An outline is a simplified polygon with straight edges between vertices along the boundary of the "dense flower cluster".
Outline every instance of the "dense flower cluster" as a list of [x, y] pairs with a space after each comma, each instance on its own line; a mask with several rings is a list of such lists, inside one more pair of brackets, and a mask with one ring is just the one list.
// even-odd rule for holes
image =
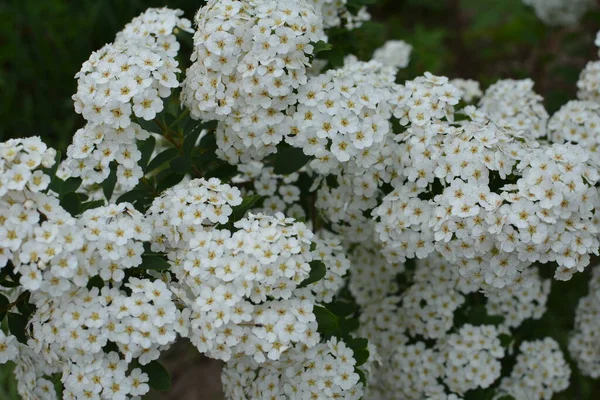
[[581, 72], [577, 83], [578, 91], [578, 99], [598, 102], [600, 99], [600, 61], [590, 61]]
[[478, 81], [467, 79], [456, 78], [449, 81], [454, 86], [459, 90], [461, 99], [468, 103], [474, 102], [472, 101], [483, 96], [483, 92], [481, 91], [480, 84]]
[[394, 94], [395, 96], [392, 101], [394, 108], [393, 115], [399, 120], [401, 124], [405, 126], [410, 123], [417, 126], [423, 126], [433, 121], [438, 121], [443, 119], [452, 120], [454, 112], [454, 106], [457, 105], [460, 99], [460, 90], [448, 82], [448, 78], [436, 76], [428, 72], [423, 76], [415, 79], [399, 86]]
[[138, 118], [150, 120], [163, 109], [162, 97], [170, 96], [171, 89], [180, 86], [175, 73], [180, 72], [175, 56], [180, 48], [172, 32], [176, 27], [189, 31], [190, 21], [178, 17], [184, 12], [177, 10], [171, 10], [166, 9], [150, 9], [127, 25], [123, 31], [118, 34], [114, 43], [106, 45], [101, 49], [93, 53], [75, 76], [78, 80], [77, 92], [73, 97], [76, 112], [80, 114], [93, 125], [105, 124], [113, 128], [126, 128], [130, 125], [132, 112]]
[[301, 345], [297, 345], [283, 354], [280, 360], [259, 364], [250, 357], [244, 356], [233, 359], [226, 363], [222, 375], [222, 381], [226, 396], [230, 399], [240, 399], [244, 398], [255, 399], [283, 398], [288, 399], [316, 399], [320, 398], [329, 399], [341, 398], [351, 400], [361, 398], [363, 393], [362, 383], [359, 383], [360, 376], [355, 372], [355, 361], [353, 351], [343, 342], [332, 338], [325, 343], [319, 344], [311, 348]]
[[292, 119], [286, 112], [296, 101], [295, 90], [308, 81], [306, 69], [310, 63], [314, 50], [313, 43], [326, 40], [320, 15], [306, 0], [287, 0], [274, 2], [263, 0], [242, 1], [232, 0], [212, 0], [198, 12], [196, 18], [197, 30], [194, 36], [195, 49], [192, 57], [193, 65], [188, 69], [182, 94], [182, 102], [190, 111], [193, 118], [220, 120], [217, 135], [220, 156], [232, 163], [247, 162], [251, 158], [259, 159], [275, 151], [275, 147], [292, 129]]
[[447, 262], [438, 254], [434, 254], [423, 260], [418, 260], [412, 284], [403, 294], [401, 311], [404, 315], [408, 333], [412, 336], [419, 335], [428, 339], [435, 339], [443, 337], [453, 326], [454, 311], [465, 302], [464, 294], [476, 290], [477, 286], [470, 285], [460, 277], [458, 270]]
[[351, 274], [349, 278], [348, 287], [358, 304], [364, 305], [372, 303], [378, 304], [379, 300], [384, 299], [389, 295], [398, 291], [398, 285], [396, 279], [397, 275], [404, 271], [404, 265], [401, 263], [389, 263], [380, 253], [381, 249], [379, 245], [372, 242], [362, 242], [353, 249], [350, 254], [350, 258], [352, 265]]
[[412, 51], [412, 46], [404, 41], [398, 40], [391, 40], [386, 42], [383, 46], [375, 50], [372, 59], [381, 63], [384, 65], [395, 68], [406, 68], [410, 61], [410, 55]]
[[501, 326], [508, 328], [516, 328], [521, 325], [524, 320], [529, 319], [540, 319], [546, 311], [546, 306], [551, 284], [550, 280], [543, 280], [539, 275], [537, 268], [529, 268], [522, 272], [521, 277], [525, 283], [521, 285], [513, 287], [508, 287], [500, 291], [494, 291], [487, 294], [486, 308], [489, 315], [495, 315], [502, 316], [504, 320]]
[[136, 140], [148, 139], [149, 133], [132, 121], [132, 113], [137, 119], [152, 120], [164, 108], [162, 98], [169, 96], [172, 89], [180, 86], [176, 74], [180, 71], [175, 58], [180, 47], [173, 32], [177, 29], [190, 30], [190, 21], [179, 17], [184, 13], [179, 10], [151, 8], [133, 20], [118, 34], [114, 42], [93, 53], [77, 75], [77, 92], [73, 97], [76, 112], [80, 113], [88, 122], [86, 126], [78, 130], [68, 150], [70, 173], [75, 177], [82, 177], [85, 185], [103, 182], [110, 174], [109, 164], [114, 161], [118, 166], [116, 179], [124, 191], [134, 187], [143, 175], [141, 168], [136, 163], [142, 157], [136, 146]]
[[246, 193], [256, 194], [264, 197], [263, 203], [261, 208], [256, 208], [255, 212], [260, 212], [268, 214], [274, 214], [278, 212], [283, 212], [286, 216], [298, 219], [306, 218], [307, 214], [300, 203], [301, 192], [297, 185], [299, 174], [298, 172], [287, 175], [276, 174], [273, 167], [270, 167], [259, 161], [252, 161], [246, 164], [242, 164], [238, 165], [239, 174], [231, 180], [235, 183], [249, 184], [251, 187], [247, 189]]
[[293, 117], [293, 125], [299, 133], [290, 137], [287, 141], [297, 147], [301, 147], [306, 155], [315, 156], [309, 165], [321, 174], [328, 174], [337, 167], [339, 163], [345, 163], [351, 160], [360, 168], [367, 168], [373, 165], [378, 155], [377, 149], [383, 144], [386, 136], [391, 130], [389, 119], [392, 113], [389, 103], [395, 86], [395, 69], [375, 61], [367, 62], [353, 62], [340, 69], [327, 71], [325, 74], [312, 78], [298, 90], [298, 105]]
[[594, 0], [523, 0], [524, 3], [533, 7], [538, 18], [548, 25], [572, 25], [577, 23], [582, 18], [584, 14], [594, 6]]
[[534, 82], [530, 79], [518, 80], [507, 79], [499, 81], [489, 87], [484, 94], [480, 101], [481, 110], [487, 114], [491, 121], [503, 128], [510, 130], [516, 135], [522, 136], [526, 138], [538, 138], [546, 135], [546, 126], [549, 116], [542, 103], [543, 98], [533, 91]]
[[146, 140], [151, 134], [136, 123], [130, 123], [127, 128], [113, 128], [107, 125], [98, 125], [88, 124], [76, 132], [73, 138], [73, 143], [68, 147], [67, 152], [68, 159], [67, 164], [68, 175], [72, 177], [81, 177], [84, 186], [102, 183], [108, 178], [111, 172], [111, 163], [116, 163], [117, 167], [116, 171], [117, 181], [122, 191], [132, 189], [143, 175], [143, 171], [137, 162], [141, 159], [141, 152], [137, 149], [136, 140]]
[[504, 357], [504, 349], [500, 343], [497, 329], [493, 326], [474, 326], [466, 324], [456, 333], [447, 336], [441, 339], [437, 345], [444, 363], [443, 381], [452, 391], [460, 395], [471, 389], [489, 387], [494, 381], [500, 377], [501, 369], [500, 359]]
[[[446, 259], [459, 264], [461, 275], [476, 283], [499, 288], [520, 282], [519, 273], [530, 263], [556, 261], [559, 266], [556, 273], [557, 279], [568, 279], [576, 271], [581, 271], [589, 263], [589, 254], [596, 253], [598, 245], [592, 218], [597, 196], [594, 185], [598, 179], [598, 172], [586, 163], [587, 155], [582, 148], [568, 144], [538, 145], [520, 141], [510, 133], [490, 123], [474, 121], [457, 126], [445, 123], [414, 126], [398, 137], [404, 144], [404, 169], [402, 173], [406, 181], [385, 197], [373, 214], [378, 220], [376, 231], [384, 247], [384, 253], [390, 261], [402, 261], [407, 258], [424, 258], [437, 249]], [[431, 195], [431, 185], [442, 185]]]
[[[175, 341], [180, 327], [180, 313], [171, 299], [172, 295], [163, 281], [131, 278], [121, 289], [105, 287], [88, 289], [82, 288], [61, 296], [48, 297], [39, 296], [35, 302], [37, 310], [32, 319], [32, 337], [29, 344], [43, 355], [48, 363], [64, 363], [63, 374], [65, 389], [74, 398], [84, 398], [88, 392], [106, 398], [122, 398], [127, 395], [133, 396], [145, 394], [149, 389], [147, 383], [148, 377], [138, 369], [128, 372], [128, 365], [135, 358], [142, 366], [158, 358], [160, 351]], [[106, 354], [103, 349], [109, 342], [115, 344], [119, 351]]]
[[554, 394], [565, 390], [569, 385], [571, 371], [557, 342], [549, 336], [542, 340], [528, 341], [522, 342], [519, 348], [520, 352], [517, 357], [516, 364], [512, 369], [510, 377], [503, 378], [500, 385], [500, 391], [511, 395], [516, 399], [534, 399], [549, 400], [553, 398]]
[[[43, 168], [51, 168], [55, 163], [56, 151], [46, 146], [39, 137], [31, 137], [23, 139], [11, 139], [5, 142], [0, 143], [0, 196], [10, 195], [17, 196], [22, 196], [20, 192], [31, 193], [37, 193], [46, 190], [50, 183], [51, 177], [44, 173]], [[4, 243], [1, 247], [10, 247]], [[27, 218], [25, 218], [22, 222], [27, 222]]]
[[345, 28], [350, 30], [361, 26], [363, 22], [370, 20], [370, 15], [365, 6], [361, 7], [354, 15], [347, 7], [348, 0], [308, 0], [308, 2], [314, 5], [315, 9], [320, 10], [323, 21], [324, 28], [340, 27], [342, 26]]
[[588, 295], [580, 299], [575, 314], [575, 326], [569, 341], [569, 352], [571, 356], [577, 363], [578, 368], [584, 375], [594, 378], [600, 377], [600, 349], [598, 345], [600, 332], [600, 269], [595, 265], [589, 284], [589, 290]]
[[600, 104], [590, 101], [581, 101], [573, 100], [562, 106], [551, 118], [548, 125], [548, 134], [551, 140], [557, 143], [572, 142], [580, 145], [589, 152], [590, 162], [596, 166], [600, 166]]

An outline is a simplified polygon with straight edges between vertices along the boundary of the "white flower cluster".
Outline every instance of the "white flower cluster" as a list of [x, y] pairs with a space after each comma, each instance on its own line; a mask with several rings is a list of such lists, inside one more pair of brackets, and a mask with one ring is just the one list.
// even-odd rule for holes
[[155, 199], [147, 212], [148, 219], [152, 225], [152, 251], [162, 251], [180, 248], [184, 250], [193, 249], [208, 242], [211, 238], [211, 232], [206, 232], [206, 228], [211, 228], [216, 225], [227, 223], [233, 211], [233, 207], [240, 205], [242, 201], [241, 193], [238, 189], [222, 183], [219, 179], [214, 178], [207, 180], [203, 178], [181, 183], [164, 191], [161, 196]]
[[412, 46], [409, 44], [401, 40], [391, 40], [386, 42], [383, 46], [374, 51], [372, 59], [381, 63], [386, 66], [400, 69], [407, 67], [410, 61], [410, 57], [412, 50]]
[[[10, 192], [14, 191], [13, 195], [19, 195], [15, 192], [30, 192], [35, 193], [43, 191], [47, 189], [50, 183], [51, 178], [41, 169], [54, 167], [55, 161], [56, 151], [46, 146], [39, 137], [31, 137], [23, 139], [11, 139], [5, 142], [0, 143], [0, 197], [5, 195]], [[4, 245], [0, 247], [9, 247]]]
[[130, 125], [132, 112], [136, 117], [151, 121], [163, 108], [162, 98], [170, 95], [171, 89], [179, 86], [176, 74], [179, 70], [175, 58], [180, 47], [173, 34], [175, 27], [190, 31], [190, 21], [179, 17], [183, 11], [164, 9], [150, 9], [127, 25], [123, 31], [118, 34], [114, 43], [108, 44], [92, 54], [75, 76], [78, 80], [77, 92], [73, 97], [76, 112], [80, 114], [93, 125], [105, 124], [113, 128], [126, 128]]
[[364, 22], [370, 20], [371, 17], [365, 6], [361, 7], [354, 15], [347, 7], [348, 0], [308, 0], [309, 3], [313, 4], [316, 10], [320, 10], [324, 27], [327, 28], [339, 27], [343, 26], [344, 28], [349, 30], [360, 27]]
[[151, 135], [139, 125], [132, 122], [125, 128], [113, 128], [108, 125], [98, 125], [88, 124], [76, 132], [67, 150], [67, 166], [69, 177], [80, 177], [84, 186], [103, 183], [111, 173], [110, 164], [114, 161], [117, 165], [117, 183], [123, 192], [131, 189], [136, 186], [143, 174], [142, 168], [137, 164], [141, 158], [141, 154], [136, 144], [136, 140], [145, 140]]
[[338, 236], [332, 233], [325, 231], [320, 231], [315, 235], [314, 240], [313, 259], [322, 261], [327, 268], [325, 276], [320, 280], [311, 284], [309, 287], [315, 296], [315, 301], [326, 303], [330, 303], [333, 298], [346, 283], [344, 277], [349, 270], [351, 263], [346, 254]]
[[53, 364], [48, 364], [42, 359], [29, 347], [16, 341], [15, 337], [11, 335], [7, 336], [0, 330], [0, 365], [12, 360], [15, 364], [14, 372], [17, 382], [17, 391], [21, 399], [26, 400], [53, 400], [57, 399], [54, 383], [47, 379], [53, 374], [60, 372], [60, 366]]
[[162, 98], [170, 96], [172, 89], [179, 86], [176, 74], [180, 71], [175, 58], [180, 47], [173, 32], [178, 29], [190, 31], [190, 21], [179, 17], [184, 13], [179, 10], [150, 8], [132, 21], [118, 34], [114, 42], [93, 53], [76, 76], [78, 80], [77, 92], [73, 97], [76, 112], [81, 114], [89, 123], [77, 131], [67, 151], [69, 171], [73, 177], [82, 177], [84, 185], [102, 183], [110, 174], [109, 163], [117, 162], [117, 183], [124, 191], [132, 189], [144, 174], [137, 163], [141, 157], [136, 145], [136, 140], [144, 140], [150, 135], [131, 119], [133, 113], [138, 119], [151, 120], [164, 108]]
[[318, 343], [316, 318], [313, 312], [315, 299], [309, 288], [297, 289], [298, 285], [309, 276], [312, 255], [310, 248], [313, 234], [301, 223], [296, 223], [280, 214], [273, 217], [258, 214], [239, 221], [234, 224], [238, 230], [232, 234], [225, 230], [206, 231], [198, 234], [198, 244], [187, 250], [172, 252], [168, 256], [173, 260], [172, 269], [179, 283], [172, 283], [173, 289], [191, 313], [190, 339], [199, 350], [214, 358], [226, 360], [237, 354], [252, 356], [257, 362], [263, 362], [267, 359], [276, 360], [295, 343], [303, 343], [310, 347]]
[[517, 356], [516, 364], [513, 368], [510, 376], [502, 379], [499, 391], [512, 395], [516, 399], [532, 399], [549, 400], [553, 398], [554, 394], [562, 391], [568, 388], [571, 371], [557, 342], [549, 337], [539, 340], [522, 342], [519, 348], [520, 352]]
[[585, 13], [593, 7], [595, 3], [594, 0], [523, 0], [524, 4], [532, 6], [538, 18], [548, 25], [573, 25], [579, 22]]
[[297, 345], [284, 353], [280, 360], [259, 364], [250, 357], [244, 356], [232, 359], [224, 365], [222, 376], [222, 381], [226, 397], [231, 400], [244, 398], [253, 399], [338, 399], [357, 400], [361, 398], [363, 393], [363, 385], [359, 382], [360, 376], [355, 371], [355, 361], [353, 351], [342, 341], [332, 338], [325, 343], [319, 344], [311, 348], [301, 345]]
[[501, 365], [499, 360], [504, 357], [504, 349], [501, 345], [496, 327], [490, 325], [482, 326], [474, 326], [467, 324], [460, 328], [458, 332], [444, 337], [438, 341], [437, 347], [441, 355], [444, 365], [443, 381], [451, 391], [460, 395], [472, 389], [489, 387], [501, 375]]
[[395, 97], [391, 101], [394, 107], [393, 114], [404, 127], [410, 123], [417, 126], [423, 126], [431, 122], [432, 120], [437, 121], [444, 119], [453, 120], [454, 107], [460, 100], [460, 90], [448, 82], [450, 81], [445, 77], [436, 76], [426, 71], [424, 76], [418, 77], [412, 81], [408, 81], [403, 85], [399, 85], [394, 93]]
[[309, 165], [316, 171], [325, 175], [329, 173], [341, 163], [345, 163], [351, 160], [360, 168], [369, 168], [376, 160], [377, 150], [384, 142], [385, 137], [391, 130], [390, 118], [391, 114], [390, 100], [394, 89], [395, 69], [375, 61], [351, 63], [340, 69], [328, 71], [324, 74], [310, 79], [307, 84], [300, 87], [298, 91], [298, 105], [293, 117], [293, 123], [299, 133], [288, 138], [288, 142], [297, 147], [301, 147], [306, 155], [315, 156]]
[[581, 101], [573, 100], [562, 106], [550, 119], [548, 126], [548, 135], [552, 142], [558, 143], [571, 142], [576, 143], [589, 152], [590, 162], [596, 166], [600, 166], [600, 104], [590, 101]]
[[435, 395], [439, 395], [443, 394], [445, 390], [439, 379], [443, 374], [443, 367], [438, 361], [439, 354], [433, 349], [426, 347], [425, 343], [421, 342], [417, 342], [413, 344], [404, 344], [395, 348], [389, 364], [381, 373], [385, 375], [381, 378], [384, 383], [386, 399], [411, 400], [415, 400], [428, 399]]
[[401, 307], [401, 298], [397, 296], [389, 296], [363, 306], [359, 317], [360, 325], [358, 332], [359, 336], [369, 339], [369, 344], [373, 344], [384, 359], [390, 355], [397, 347], [406, 343], [409, 339], [404, 334], [406, 330], [406, 326], [403, 313]]
[[477, 98], [483, 97], [483, 92], [481, 91], [480, 84], [478, 81], [467, 79], [456, 78], [449, 81], [454, 86], [459, 90], [461, 99], [467, 103], [471, 103]]
[[577, 97], [582, 100], [586, 100], [596, 102], [600, 102], [600, 61], [590, 61], [582, 71], [577, 82], [577, 86], [578, 90]]
[[294, 91], [307, 81], [306, 68], [310, 63], [314, 48], [312, 43], [326, 40], [321, 15], [305, 0], [284, 0], [275, 2], [264, 0], [239, 1], [235, 0], [212, 0], [200, 10], [196, 16], [197, 30], [194, 37], [195, 50], [192, 56], [193, 65], [188, 69], [182, 94], [182, 102], [190, 111], [192, 117], [198, 119], [218, 120], [217, 141], [220, 156], [231, 163], [246, 162], [251, 158], [259, 159], [275, 151], [275, 147], [290, 131], [291, 117], [285, 114], [289, 107], [297, 102]]
[[508, 79], [498, 81], [487, 89], [480, 101], [481, 110], [487, 114], [491, 121], [503, 128], [513, 131], [515, 135], [522, 136], [526, 138], [538, 138], [546, 135], [546, 127], [549, 116], [543, 105], [543, 98], [533, 91], [534, 82], [530, 79], [516, 80]]
[[457, 269], [442, 258], [437, 252], [423, 260], [418, 259], [412, 285], [402, 294], [402, 306], [401, 311], [404, 315], [408, 333], [413, 337], [419, 335], [427, 339], [437, 339], [443, 337], [453, 326], [454, 313], [465, 301], [464, 294], [475, 291], [477, 286], [470, 285], [462, 279]]
[[576, 362], [579, 369], [583, 375], [597, 379], [600, 375], [600, 348], [598, 345], [600, 338], [600, 269], [596, 265], [592, 270], [592, 275], [589, 282], [589, 290], [587, 296], [580, 299], [575, 312], [575, 324], [574, 329], [569, 340], [569, 352], [571, 356]]
[[300, 198], [301, 192], [297, 185], [299, 174], [298, 172], [287, 175], [280, 175], [275, 173], [273, 167], [267, 166], [263, 163], [259, 161], [252, 161], [246, 164], [239, 164], [238, 167], [239, 174], [231, 180], [237, 183], [245, 183], [252, 186], [246, 192], [256, 194], [264, 197], [262, 208], [256, 208], [254, 211], [269, 214], [274, 214], [278, 212], [283, 212], [286, 216], [298, 219], [306, 218], [306, 213], [300, 203]]
[[[158, 358], [161, 351], [174, 342], [181, 328], [179, 319], [181, 314], [171, 299], [172, 295], [163, 281], [131, 278], [121, 289], [105, 287], [88, 289], [82, 288], [60, 296], [34, 296], [36, 311], [31, 320], [32, 334], [29, 345], [42, 355], [48, 363], [58, 362], [63, 364], [63, 380], [66, 390], [74, 398], [85, 398], [86, 393], [92, 393], [104, 399], [122, 398], [144, 394], [150, 389], [145, 383], [149, 378], [138, 369], [128, 373], [128, 365], [135, 358], [142, 366]], [[115, 344], [119, 351], [106, 354], [103, 349], [109, 342]]]
[[398, 275], [405, 271], [403, 263], [389, 263], [385, 258], [381, 256], [381, 247], [372, 241], [368, 242], [363, 242], [355, 246], [349, 254], [352, 267], [348, 283], [348, 287], [357, 303], [361, 305], [375, 304], [384, 299], [389, 295], [398, 292], [398, 285], [396, 279]]
[[511, 328], [516, 328], [520, 326], [525, 319], [540, 319], [547, 309], [546, 305], [550, 291], [551, 281], [542, 279], [539, 275], [537, 268], [532, 267], [524, 270], [521, 276], [524, 284], [513, 287], [508, 287], [498, 291], [492, 291], [486, 294], [487, 299], [486, 306], [487, 313], [490, 315], [498, 315], [505, 318], [500, 327]]
[[461, 275], [482, 286], [499, 288], [519, 282], [519, 272], [531, 263], [556, 261], [559, 266], [556, 273], [557, 279], [568, 279], [576, 271], [581, 271], [589, 263], [589, 254], [597, 252], [598, 243], [593, 218], [597, 195], [594, 185], [598, 179], [598, 172], [586, 163], [587, 155], [580, 147], [568, 144], [529, 145], [493, 124], [481, 122], [470, 122], [457, 127], [444, 123], [412, 127], [397, 137], [404, 143], [403, 174], [406, 181], [385, 197], [381, 205], [372, 212], [377, 221], [376, 230], [388, 259], [395, 262], [410, 258], [424, 258], [435, 250], [439, 251], [445, 258], [459, 265]]
[[[142, 261], [141, 255], [144, 251], [142, 242], [150, 238], [144, 216], [127, 203], [102, 207], [86, 211], [77, 219], [70, 216], [58, 203], [56, 198], [39, 193], [32, 198], [20, 198], [21, 202], [6, 208], [10, 222], [16, 214], [22, 217], [13, 242], [7, 249], [12, 252], [11, 260], [17, 272], [21, 274], [20, 283], [23, 288], [32, 291], [40, 291], [51, 296], [59, 296], [74, 289], [85, 287], [91, 277], [98, 275], [106, 281], [121, 282], [124, 277], [124, 270], [140, 265]], [[8, 221], [7, 235], [11, 235], [12, 230]]]

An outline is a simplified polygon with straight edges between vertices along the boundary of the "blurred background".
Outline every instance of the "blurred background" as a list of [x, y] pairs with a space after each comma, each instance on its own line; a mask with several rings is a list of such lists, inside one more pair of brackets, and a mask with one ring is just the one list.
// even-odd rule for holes
[[[373, 51], [389, 39], [402, 39], [413, 46], [410, 66], [401, 72], [400, 79], [411, 79], [428, 71], [453, 78], [470, 78], [480, 81], [483, 89], [501, 78], [532, 78], [536, 82], [535, 91], [544, 96], [547, 109], [552, 113], [568, 100], [575, 98], [577, 77], [587, 62], [598, 58], [598, 50], [593, 43], [600, 26], [600, 10], [590, 11], [578, 25], [570, 27], [548, 27], [538, 20], [533, 11], [518, 0], [379, 0], [370, 10], [374, 20], [352, 33], [356, 53], [361, 58], [368, 59]], [[83, 119], [73, 111], [71, 96], [77, 90], [74, 76], [93, 51], [112, 41], [115, 35], [126, 23], [149, 7], [167, 6], [184, 10], [189, 20], [204, 2], [197, 0], [0, 0], [0, 111], [0, 141], [15, 137], [39, 135], [50, 145], [65, 150], [75, 131], [84, 124]], [[182, 343], [165, 356], [165, 363], [172, 373], [174, 388], [167, 394], [151, 394], [152, 399], [220, 399], [219, 364], [200, 357], [195, 350]], [[0, 368], [0, 400], [18, 400], [10, 366]], [[576, 382], [576, 388], [557, 399], [596, 399], [590, 382]], [[558, 296], [559, 311], [570, 317], [578, 299], [566, 300]], [[189, 52], [190, 43], [183, 43], [184, 51]], [[564, 285], [562, 294], [569, 291]]]

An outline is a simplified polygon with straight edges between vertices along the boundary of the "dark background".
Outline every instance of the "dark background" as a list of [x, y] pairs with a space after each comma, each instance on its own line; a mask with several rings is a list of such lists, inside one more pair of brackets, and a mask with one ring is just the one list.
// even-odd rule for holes
[[[353, 34], [357, 55], [365, 60], [388, 39], [403, 39], [414, 47], [409, 67], [401, 72], [399, 80], [411, 79], [428, 71], [453, 78], [470, 78], [480, 81], [484, 89], [499, 78], [533, 78], [536, 83], [535, 90], [544, 96], [547, 109], [551, 113], [576, 95], [576, 82], [580, 72], [588, 61], [598, 59], [598, 50], [593, 43], [600, 26], [600, 11], [590, 11], [579, 25], [571, 27], [548, 27], [538, 20], [533, 11], [522, 4], [522, 0], [381, 0], [370, 9], [374, 20]], [[74, 112], [71, 97], [76, 90], [74, 76], [91, 53], [114, 39], [114, 35], [129, 21], [149, 7], [167, 6], [184, 10], [190, 20], [203, 2], [192, 0], [0, 0], [0, 141], [15, 137], [39, 135], [50, 145], [64, 150], [68, 145], [74, 132], [84, 124], [83, 119]], [[170, 399], [219, 399], [219, 365], [206, 361], [185, 345], [178, 345], [164, 360], [173, 375], [174, 391], [157, 398]], [[543, 320], [529, 325], [532, 330], [539, 329], [556, 337], [564, 348], [578, 298], [586, 292], [586, 275], [581, 274], [579, 278], [566, 283], [553, 283], [553, 294], [549, 301], [550, 310]], [[600, 398], [597, 382], [582, 377], [574, 370], [571, 389], [554, 397], [563, 400]], [[17, 400], [15, 383], [9, 367], [0, 368], [0, 400]], [[190, 51], [189, 43], [184, 43], [184, 54]]]

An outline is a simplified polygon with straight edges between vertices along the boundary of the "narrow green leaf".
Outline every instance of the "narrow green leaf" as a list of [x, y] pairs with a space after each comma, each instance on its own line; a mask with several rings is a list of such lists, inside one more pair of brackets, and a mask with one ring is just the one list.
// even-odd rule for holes
[[332, 45], [322, 40], [319, 41], [313, 44], [314, 50], [313, 49], [313, 54], [315, 55], [321, 52], [330, 50], [334, 47]]
[[106, 201], [102, 200], [96, 200], [94, 201], [90, 201], [83, 203], [82, 204], [81, 211], [83, 212], [89, 209], [92, 209], [100, 207], [104, 205]]
[[355, 366], [360, 366], [364, 364], [368, 359], [370, 354], [368, 350], [366, 349], [360, 349], [355, 351], [354, 352], [354, 358], [356, 362]]
[[155, 158], [150, 161], [145, 170], [146, 173], [150, 172], [159, 167], [165, 163], [170, 161], [175, 158], [178, 154], [178, 150], [175, 148], [169, 148], [158, 154]]
[[175, 172], [180, 174], [184, 174], [188, 173], [191, 168], [192, 164], [192, 159], [188, 156], [182, 156], [184, 157], [180, 157], [173, 159], [170, 163], [171, 169]]
[[10, 303], [9, 301], [4, 295], [0, 294], [0, 310], [4, 310], [5, 311], [0, 311], [0, 322], [3, 320], [6, 315], [8, 311], [6, 308]]
[[80, 214], [82, 209], [82, 205], [81, 200], [78, 194], [73, 192], [65, 194], [59, 204], [68, 212], [73, 216]]
[[165, 260], [161, 257], [156, 255], [142, 255], [142, 263], [140, 267], [144, 269], [157, 270], [166, 270], [170, 268], [170, 264]]
[[188, 155], [190, 154], [196, 145], [198, 138], [202, 132], [202, 125], [200, 124], [196, 126], [185, 136], [183, 144], [183, 149], [185, 154]]
[[68, 194], [66, 193], [76, 192], [77, 190], [80, 186], [82, 182], [82, 178], [76, 178], [72, 177], [67, 179], [62, 186], [62, 194]]
[[339, 334], [339, 326], [337, 317], [327, 309], [321, 306], [315, 306], [313, 309], [313, 313], [315, 314], [318, 325], [318, 332], [326, 336], [331, 336]]
[[259, 195], [251, 195], [243, 198], [242, 203], [239, 205], [234, 207], [230, 219], [231, 222], [235, 222], [241, 219], [245, 216], [246, 212], [256, 205], [263, 197]]
[[27, 320], [23, 315], [16, 313], [9, 312], [8, 315], [8, 326], [10, 331], [17, 339], [20, 343], [26, 344], [27, 340], [26, 332]]
[[138, 141], [138, 148], [141, 153], [141, 158], [137, 164], [145, 171], [149, 160], [155, 147], [156, 141], [155, 136], [150, 136], [149, 138], [143, 141]]
[[326, 267], [324, 263], [320, 260], [313, 260], [310, 264], [311, 270], [309, 276], [297, 286], [300, 288], [305, 287], [324, 278], [326, 274]]
[[287, 175], [293, 173], [297, 171], [301, 168], [309, 161], [310, 157], [304, 154], [301, 148], [290, 147], [281, 149], [277, 154], [274, 163], [274, 173], [282, 175]]
[[115, 188], [117, 180], [116, 172], [117, 168], [115, 163], [111, 163], [110, 169], [110, 173], [106, 180], [102, 183], [102, 187], [105, 197], [109, 202], [111, 198]]
[[352, 315], [357, 311], [358, 307], [356, 304], [343, 301], [338, 301], [333, 303], [327, 304], [326, 307], [336, 315], [340, 317], [346, 317]]
[[170, 389], [171, 385], [171, 378], [168, 372], [161, 363], [157, 361], [153, 361], [141, 367], [142, 371], [148, 374], [149, 379], [148, 383], [151, 388], [155, 390], [161, 391], [165, 391]]
[[162, 171], [167, 173], [162, 176], [160, 180], [157, 185], [157, 191], [162, 192], [167, 189], [174, 186], [183, 180], [186, 174], [180, 174], [174, 173], [170, 171]]

